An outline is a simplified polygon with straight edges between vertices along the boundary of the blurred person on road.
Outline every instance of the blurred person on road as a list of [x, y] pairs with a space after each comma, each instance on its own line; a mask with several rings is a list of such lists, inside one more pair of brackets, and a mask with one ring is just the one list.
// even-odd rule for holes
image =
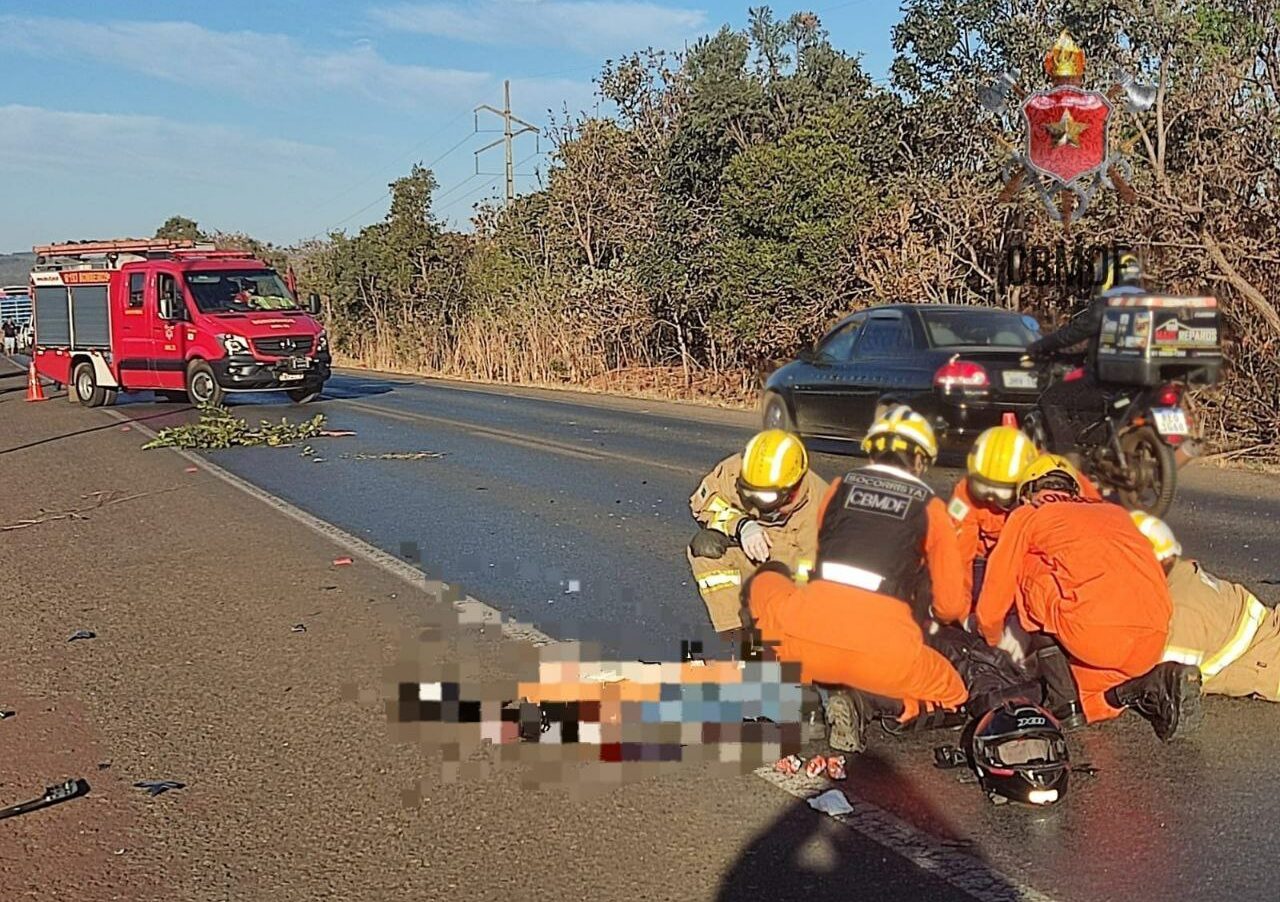
[[18, 331], [16, 326], [11, 319], [6, 319], [3, 324], [4, 351], [6, 355], [12, 355], [16, 353], [16, 343]]
[[1197, 728], [1201, 717], [1201, 676], [1198, 669], [1173, 661], [1161, 663], [1173, 608], [1165, 578], [1148, 542], [1121, 506], [1084, 498], [1076, 469], [1063, 457], [1045, 453], [1022, 472], [1017, 485], [1018, 506], [1008, 520], [990, 558], [975, 611], [978, 629], [989, 644], [997, 647], [1007, 635], [1006, 618], [1014, 608], [1023, 630], [1053, 638], [1066, 654], [1085, 720], [1090, 723], [1114, 719], [1130, 706], [1151, 723], [1161, 741], [1169, 741]]
[[1211, 575], [1199, 561], [1184, 558], [1181, 545], [1166, 522], [1136, 510], [1130, 516], [1149, 541], [1165, 573], [1174, 609], [1163, 659], [1196, 666], [1202, 672], [1204, 693], [1235, 697], [1254, 697], [1280, 703], [1280, 611], [1268, 608], [1246, 587]]
[[926, 418], [900, 405], [876, 419], [862, 444], [871, 461], [829, 487], [820, 505], [816, 570], [807, 583], [797, 583], [782, 564], [767, 563], [747, 582], [746, 601], [754, 631], [780, 661], [799, 663], [803, 681], [833, 687], [826, 704], [830, 746], [839, 751], [860, 752], [865, 746], [864, 728], [872, 718], [888, 719], [900, 726], [958, 723], [970, 690], [949, 658], [929, 644], [916, 607], [926, 575], [933, 588], [928, 614], [943, 622], [958, 622], [968, 614], [955, 529], [942, 502], [920, 478], [938, 457], [937, 440]]
[[828, 484], [810, 469], [807, 449], [796, 435], [772, 428], [750, 438], [743, 451], [721, 461], [702, 481], [689, 500], [692, 515], [701, 526], [687, 549], [688, 561], [715, 631], [731, 639], [741, 639], [741, 596], [743, 584], [762, 562], [773, 560], [784, 564], [803, 581], [813, 566], [817, 542], [818, 507]]

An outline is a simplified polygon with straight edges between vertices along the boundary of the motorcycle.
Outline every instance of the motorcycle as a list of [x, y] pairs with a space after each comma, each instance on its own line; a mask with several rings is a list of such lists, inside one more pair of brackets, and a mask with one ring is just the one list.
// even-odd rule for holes
[[[1184, 450], [1194, 445], [1191, 419], [1184, 404], [1185, 382], [1169, 381], [1157, 386], [1106, 386], [1106, 413], [1079, 431], [1074, 447], [1056, 447], [1049, 434], [1041, 407], [1025, 416], [1021, 428], [1040, 447], [1073, 459], [1106, 496], [1111, 496], [1128, 510], [1139, 510], [1161, 518], [1172, 505], [1176, 490], [1177, 472], [1194, 454]], [[1085, 369], [1074, 356], [1052, 360], [1040, 373], [1041, 393], [1058, 379], [1069, 381], [1084, 378]]]

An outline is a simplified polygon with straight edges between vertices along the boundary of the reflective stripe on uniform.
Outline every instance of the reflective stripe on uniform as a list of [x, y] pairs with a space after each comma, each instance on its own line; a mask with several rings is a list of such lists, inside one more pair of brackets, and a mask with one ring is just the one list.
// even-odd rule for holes
[[720, 570], [705, 574], [697, 579], [697, 584], [700, 592], [711, 592], [731, 586], [737, 586], [741, 584], [741, 576], [738, 570]]
[[808, 582], [815, 563], [808, 559], [798, 559], [795, 575], [795, 581], [801, 585]]
[[1200, 666], [1206, 680], [1215, 675], [1237, 660], [1246, 652], [1253, 640], [1262, 621], [1267, 616], [1267, 608], [1250, 593], [1247, 604], [1246, 614], [1229, 643]]
[[882, 575], [850, 565], [832, 562], [824, 562], [821, 568], [821, 579], [863, 589], [874, 592], [878, 590], [884, 579]]
[[734, 508], [724, 499], [717, 495], [711, 499], [706, 509], [712, 516], [709, 524], [709, 528], [728, 534], [732, 534], [728, 527], [734, 521], [744, 516], [743, 512]]
[[1175, 662], [1186, 665], [1199, 666], [1204, 656], [1203, 652], [1192, 649], [1175, 646], [1167, 646], [1162, 657], [1162, 662]]

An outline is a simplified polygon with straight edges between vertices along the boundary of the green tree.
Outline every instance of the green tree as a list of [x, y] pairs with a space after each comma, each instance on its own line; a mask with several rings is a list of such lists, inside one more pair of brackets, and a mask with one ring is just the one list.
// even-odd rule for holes
[[196, 221], [182, 216], [170, 216], [157, 230], [154, 237], [158, 239], [204, 241], [208, 237], [200, 230]]

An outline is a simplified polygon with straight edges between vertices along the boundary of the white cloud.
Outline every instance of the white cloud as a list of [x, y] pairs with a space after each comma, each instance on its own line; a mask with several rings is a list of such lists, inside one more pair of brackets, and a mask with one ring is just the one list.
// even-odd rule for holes
[[392, 29], [487, 45], [506, 45], [536, 43], [544, 46], [568, 48], [601, 57], [650, 47], [665, 48], [705, 30], [708, 19], [705, 11], [676, 8], [655, 3], [626, 0], [469, 0], [465, 2], [402, 3], [372, 10], [375, 20]]
[[[137, 232], [130, 222], [152, 229], [174, 212], [192, 216], [206, 226], [243, 230], [269, 237], [289, 235], [281, 218], [314, 194], [316, 187], [343, 176], [342, 161], [333, 149], [261, 135], [256, 130], [170, 120], [154, 116], [106, 114], [11, 105], [0, 106], [0, 170], [14, 178], [7, 190], [6, 209], [20, 213], [0, 224], [1, 247], [68, 238], [85, 229], [111, 235]], [[40, 235], [55, 222], [58, 234]]]
[[166, 178], [220, 184], [219, 175], [230, 177], [224, 184], [235, 185], [236, 174], [248, 171], [273, 177], [306, 177], [338, 168], [338, 156], [332, 149], [274, 137], [264, 137], [255, 130], [196, 122], [180, 122], [153, 116], [62, 111], [22, 105], [0, 106], [0, 169], [66, 177], [86, 172], [98, 177], [118, 178], [133, 172], [149, 180]]
[[246, 31], [218, 32], [187, 22], [114, 22], [99, 24], [68, 19], [0, 16], [0, 29], [10, 50], [46, 58], [54, 53], [102, 62], [168, 81], [201, 89], [224, 90], [261, 102], [284, 102], [310, 95], [339, 91], [397, 106], [409, 106], [460, 92], [473, 92], [491, 81], [488, 73], [447, 68], [394, 64], [383, 57], [368, 42], [359, 42], [348, 50], [319, 52], [308, 49], [289, 36]]

